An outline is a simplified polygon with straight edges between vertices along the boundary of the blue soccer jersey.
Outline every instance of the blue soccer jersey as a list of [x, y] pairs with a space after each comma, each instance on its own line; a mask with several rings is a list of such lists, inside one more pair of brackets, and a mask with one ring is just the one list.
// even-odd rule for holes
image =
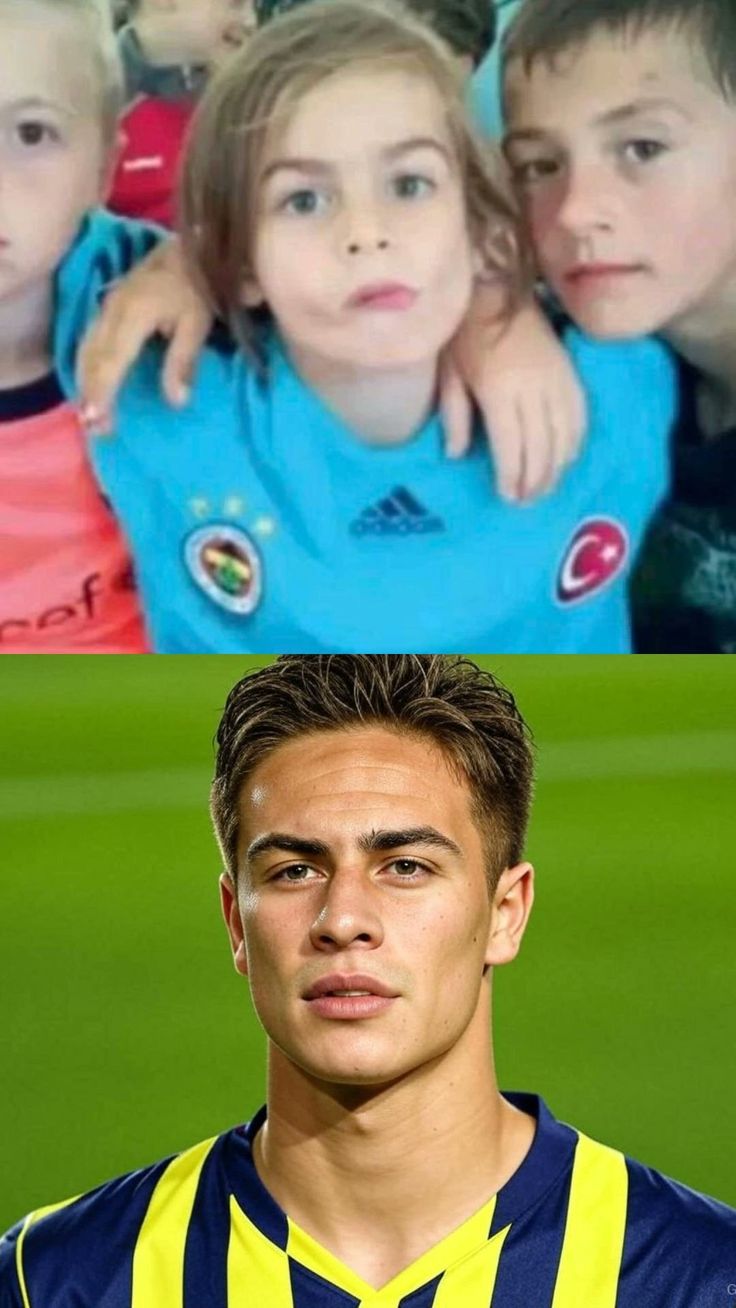
[[[479, 433], [469, 456], [457, 463], [446, 459], [438, 417], [400, 448], [378, 449], [363, 445], [299, 379], [274, 333], [269, 339], [267, 385], [238, 353], [207, 349], [201, 359], [191, 403], [183, 412], [170, 412], [160, 399], [161, 351], [151, 347], [135, 369], [121, 396], [115, 438], [91, 445], [97, 475], [129, 538], [153, 645], [159, 652], [461, 652], [627, 652], [630, 648], [626, 582], [644, 530], [667, 486], [667, 440], [676, 405], [674, 379], [668, 354], [652, 341], [601, 345], [570, 331], [567, 343], [587, 392], [591, 421], [583, 452], [553, 494], [524, 507], [506, 503], [498, 496], [485, 437]], [[72, 271], [83, 277], [86, 246], [115, 239], [115, 224], [98, 217], [69, 262], [57, 336], [60, 365], [68, 364], [85, 291], [74, 294]], [[75, 306], [75, 323], [66, 328], [66, 303]]]
[[663, 1176], [555, 1120], [537, 1096], [512, 1094], [505, 1096], [538, 1120], [531, 1151], [503, 1188], [477, 1212], [382, 1287], [371, 1286], [289, 1219], [262, 1185], [253, 1162], [252, 1142], [267, 1113], [263, 1108], [251, 1122], [150, 1168], [125, 1176], [65, 1204], [36, 1211], [0, 1240], [0, 1308], [728, 1308], [736, 1279], [736, 1211]]

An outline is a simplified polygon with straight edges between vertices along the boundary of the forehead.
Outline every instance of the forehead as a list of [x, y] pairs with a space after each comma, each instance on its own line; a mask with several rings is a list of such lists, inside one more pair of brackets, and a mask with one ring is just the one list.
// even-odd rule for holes
[[248, 777], [240, 794], [240, 844], [242, 848], [262, 830], [277, 829], [326, 839], [358, 834], [375, 827], [430, 824], [456, 830], [471, 822], [471, 795], [465, 780], [452, 770], [443, 754], [430, 740], [378, 727], [369, 727], [304, 735], [276, 748]]
[[504, 95], [507, 124], [512, 128], [533, 124], [541, 130], [552, 128], [558, 120], [570, 118], [584, 124], [619, 106], [646, 98], [669, 99], [693, 117], [725, 103], [715, 83], [704, 53], [683, 30], [667, 27], [646, 30], [640, 33], [596, 30], [580, 44], [549, 59], [539, 57], [527, 72], [518, 60], [512, 60], [504, 73]]
[[83, 18], [58, 9], [44, 0], [0, 0], [0, 105], [33, 97], [58, 102], [73, 112], [89, 113], [93, 95], [99, 95], [98, 79], [95, 74], [91, 35]]
[[266, 155], [271, 157], [278, 153], [318, 155], [346, 159], [368, 152], [379, 152], [387, 145], [415, 136], [434, 136], [449, 148], [451, 141], [445, 108], [439, 89], [429, 76], [408, 68], [388, 68], [379, 64], [329, 76], [302, 96], [285, 121], [271, 130], [266, 143]]

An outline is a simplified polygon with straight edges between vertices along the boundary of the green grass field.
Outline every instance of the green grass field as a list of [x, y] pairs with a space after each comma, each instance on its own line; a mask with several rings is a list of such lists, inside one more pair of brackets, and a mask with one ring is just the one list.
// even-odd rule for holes
[[[214, 733], [227, 690], [249, 663], [239, 658], [26, 659], [5, 659], [0, 684], [3, 748], [0, 760], [0, 984], [3, 1002], [1, 1229], [31, 1209], [172, 1153], [248, 1117], [264, 1097], [264, 1036], [250, 1010], [246, 984], [233, 971], [217, 902], [218, 859], [208, 822], [206, 799]], [[538, 871], [537, 906], [519, 961], [494, 979], [497, 1058], [501, 1086], [540, 1091], [558, 1116], [693, 1186], [736, 1204], [736, 1012], [736, 870], [736, 668], [725, 658], [517, 658], [482, 659], [513, 686], [539, 745], [539, 787], [529, 851]]]

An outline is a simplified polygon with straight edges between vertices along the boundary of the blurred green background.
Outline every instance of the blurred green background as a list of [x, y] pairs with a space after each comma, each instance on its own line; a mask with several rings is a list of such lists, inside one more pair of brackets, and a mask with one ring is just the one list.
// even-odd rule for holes
[[[227, 690], [249, 665], [247, 658], [26, 658], [4, 659], [0, 677], [0, 841], [0, 980], [3, 1020], [1, 1230], [34, 1206], [78, 1193], [109, 1177], [163, 1157], [249, 1117], [264, 1098], [264, 1037], [250, 1010], [247, 987], [232, 968], [217, 898], [218, 860], [206, 804], [214, 734]], [[495, 979], [497, 1063], [502, 1087], [541, 1091], [555, 1114], [637, 1158], [730, 1203], [736, 1203], [735, 875], [736, 665], [725, 658], [480, 658], [513, 687], [535, 733], [539, 749], [539, 784], [529, 850], [538, 870], [537, 904], [520, 959]]]

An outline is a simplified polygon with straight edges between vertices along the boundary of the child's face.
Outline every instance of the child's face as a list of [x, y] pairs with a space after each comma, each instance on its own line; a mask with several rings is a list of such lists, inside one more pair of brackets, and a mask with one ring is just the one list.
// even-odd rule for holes
[[603, 33], [593, 35], [581, 49], [561, 56], [552, 68], [539, 59], [527, 75], [517, 63], [509, 68], [506, 81], [507, 149], [528, 214], [541, 271], [576, 321], [586, 330], [601, 337], [626, 337], [709, 321], [727, 282], [736, 278], [736, 106], [725, 102], [710, 78], [703, 56], [689, 48], [685, 34], [656, 29], [629, 40]]
[[253, 0], [179, 0], [170, 14], [176, 23], [177, 36], [192, 62], [219, 63], [234, 49], [242, 43], [255, 24], [253, 12]]
[[77, 23], [45, 4], [5, 4], [0, 0], [0, 303], [46, 284], [73, 240], [84, 213], [100, 200], [105, 158], [99, 118], [99, 93], [95, 84], [92, 60], [80, 57], [80, 33]]
[[463, 185], [440, 93], [418, 74], [374, 67], [333, 75], [306, 95], [282, 132], [273, 132], [262, 160], [253, 280], [244, 287], [244, 303], [266, 301], [292, 351], [318, 359], [370, 369], [402, 368], [434, 358], [458, 328], [473, 293], [474, 257], [467, 222]]

